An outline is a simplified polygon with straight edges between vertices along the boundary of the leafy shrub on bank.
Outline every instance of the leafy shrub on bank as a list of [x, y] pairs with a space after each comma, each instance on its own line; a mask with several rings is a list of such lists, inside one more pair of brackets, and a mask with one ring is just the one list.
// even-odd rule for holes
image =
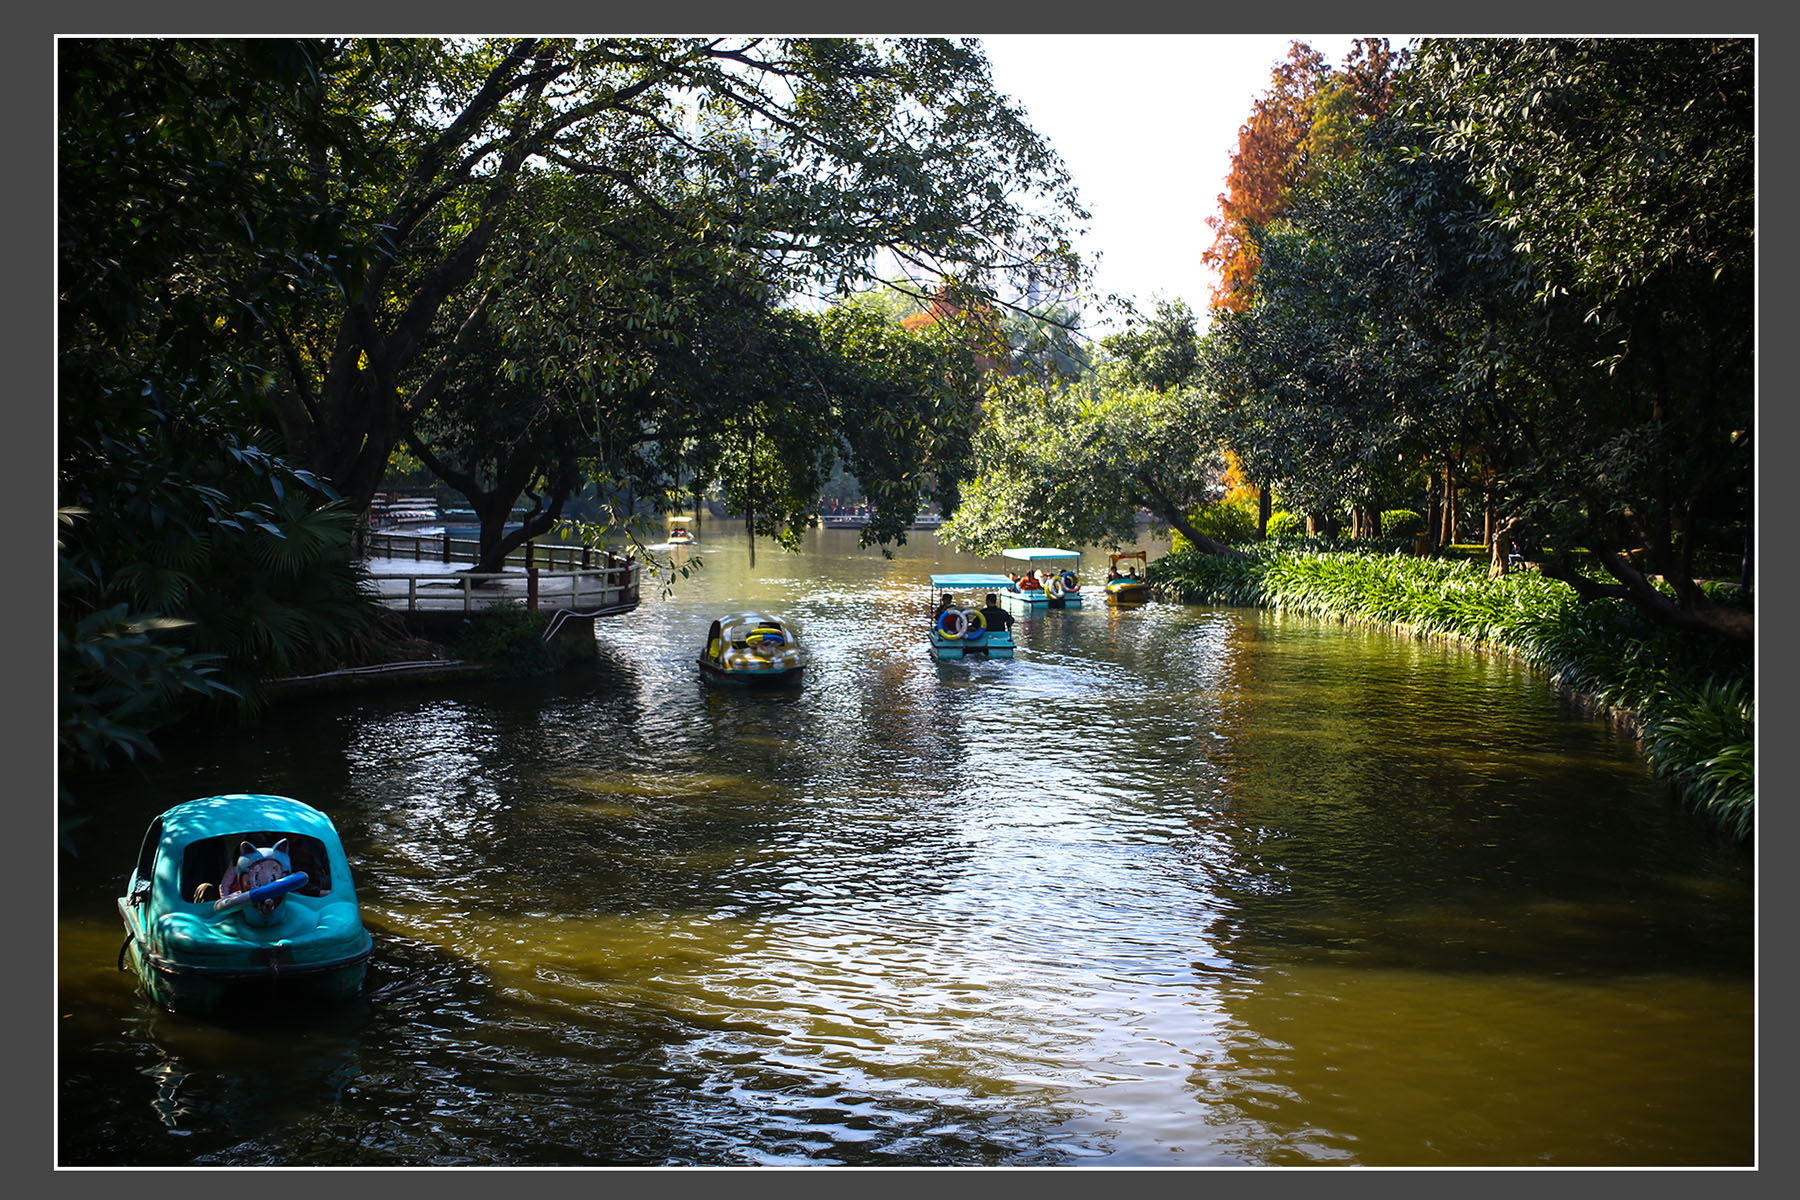
[[1271, 514], [1266, 530], [1267, 538], [1300, 538], [1306, 535], [1307, 524], [1304, 516], [1290, 511], [1278, 510]]
[[1384, 510], [1380, 516], [1381, 533], [1384, 538], [1402, 538], [1416, 535], [1424, 530], [1424, 517], [1414, 510]]
[[492, 666], [500, 677], [513, 678], [543, 674], [558, 669], [558, 660], [544, 637], [548, 622], [546, 615], [528, 609], [516, 601], [501, 601], [475, 611], [453, 644], [452, 651], [459, 658]]
[[[1256, 540], [1258, 533], [1258, 516], [1253, 510], [1241, 504], [1228, 502], [1217, 502], [1209, 504], [1188, 515], [1196, 529], [1205, 536], [1227, 545], [1241, 546]], [[1171, 543], [1172, 550], [1189, 551], [1193, 549], [1192, 543], [1180, 531], [1174, 531]]]
[[1567, 586], [1523, 570], [1489, 581], [1484, 565], [1465, 560], [1347, 552], [1325, 553], [1264, 546], [1233, 558], [1174, 552], [1149, 566], [1148, 577], [1157, 594], [1184, 602], [1279, 609], [1320, 617], [1403, 626], [1422, 636], [1456, 637], [1515, 654], [1559, 684], [1635, 725], [1648, 761], [1682, 799], [1726, 832], [1744, 841], [1754, 828], [1754, 724], [1753, 665], [1748, 651], [1720, 639], [1665, 630], [1621, 602], [1581, 603]]

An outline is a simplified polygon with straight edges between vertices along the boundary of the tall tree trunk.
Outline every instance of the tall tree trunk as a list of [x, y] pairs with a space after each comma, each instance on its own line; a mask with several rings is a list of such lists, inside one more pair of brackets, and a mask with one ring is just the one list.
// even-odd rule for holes
[[745, 519], [749, 545], [749, 567], [754, 571], [755, 563], [755, 518], [754, 495], [754, 454], [747, 460], [752, 464], [745, 482], [746, 502], [746, 512]]
[[1744, 525], [1744, 540], [1740, 580], [1740, 587], [1747, 592], [1753, 586], [1754, 572], [1754, 499], [1746, 505]]
[[1451, 470], [1447, 465], [1444, 470], [1443, 515], [1442, 535], [1439, 543], [1448, 546], [1456, 543], [1456, 490]]
[[1425, 490], [1424, 503], [1425, 530], [1429, 549], [1434, 549], [1442, 545], [1441, 536], [1441, 503], [1433, 480], [1428, 480]]

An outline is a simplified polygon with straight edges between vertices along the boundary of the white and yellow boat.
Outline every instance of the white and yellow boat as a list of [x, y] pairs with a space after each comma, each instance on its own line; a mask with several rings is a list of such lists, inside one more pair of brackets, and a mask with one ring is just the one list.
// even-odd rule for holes
[[706, 646], [697, 660], [705, 678], [722, 684], [761, 687], [800, 685], [807, 657], [790, 622], [770, 612], [745, 610], [728, 613], [711, 623]]
[[1147, 552], [1141, 551], [1116, 552], [1109, 554], [1109, 568], [1105, 591], [1108, 602], [1114, 604], [1142, 604], [1150, 598], [1147, 576]]

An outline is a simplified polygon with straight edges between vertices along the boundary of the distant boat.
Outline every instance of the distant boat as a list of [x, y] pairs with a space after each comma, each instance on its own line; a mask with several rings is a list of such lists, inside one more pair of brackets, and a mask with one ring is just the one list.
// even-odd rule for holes
[[[1143, 551], [1115, 552], [1109, 555], [1109, 576], [1104, 588], [1108, 602], [1114, 604], [1141, 604], [1149, 599], [1149, 586], [1144, 576], [1147, 572], [1147, 553]], [[1121, 572], [1120, 563], [1127, 563], [1126, 568]], [[1139, 564], [1142, 564], [1144, 574], [1140, 574]]]
[[414, 502], [401, 501], [371, 505], [369, 512], [372, 526], [381, 527], [408, 525], [433, 524], [441, 521], [444, 517], [436, 504], [422, 501]]
[[1001, 593], [1002, 598], [1029, 607], [1039, 605], [1061, 608], [1081, 607], [1082, 600], [1079, 577], [1075, 570], [1082, 555], [1077, 551], [1045, 547], [1015, 547], [1002, 550], [1005, 557], [1026, 563], [1027, 567], [1017, 583]]
[[[875, 510], [860, 508], [849, 511], [819, 515], [820, 526], [827, 529], [858, 529], [866, 527], [874, 518]], [[910, 530], [937, 530], [944, 522], [945, 518], [941, 515], [926, 513], [917, 515], [906, 527]]]

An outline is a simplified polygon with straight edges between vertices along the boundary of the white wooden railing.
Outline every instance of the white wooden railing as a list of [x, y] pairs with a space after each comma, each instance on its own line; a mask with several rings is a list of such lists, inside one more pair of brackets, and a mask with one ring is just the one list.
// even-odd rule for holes
[[408, 612], [469, 612], [503, 601], [522, 603], [531, 610], [553, 608], [586, 615], [613, 612], [635, 606], [639, 596], [639, 564], [627, 561], [614, 566], [558, 571], [529, 568], [525, 572], [382, 574], [370, 578], [369, 586], [387, 607]]
[[[357, 535], [362, 556], [449, 563], [478, 561], [480, 545], [478, 539], [456, 538], [448, 533], [422, 534], [391, 530], [360, 530]], [[619, 563], [620, 559], [606, 550], [576, 545], [529, 542], [506, 555], [504, 563], [550, 569], [585, 569]]]

